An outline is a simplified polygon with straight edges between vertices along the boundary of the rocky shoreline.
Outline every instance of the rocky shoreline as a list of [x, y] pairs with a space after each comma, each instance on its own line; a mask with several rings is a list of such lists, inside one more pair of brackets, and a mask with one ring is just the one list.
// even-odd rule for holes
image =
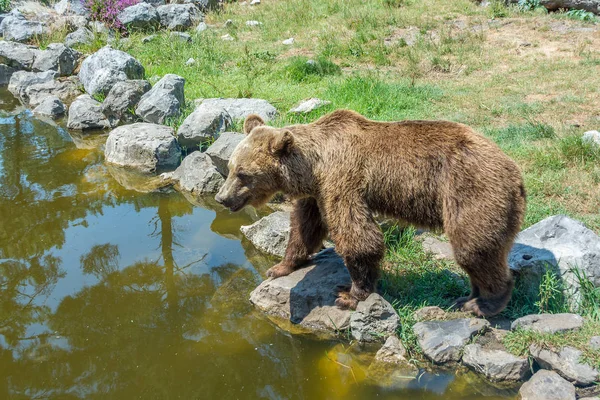
[[[110, 131], [104, 149], [107, 164], [155, 175], [151, 190], [170, 185], [200, 202], [201, 196], [216, 194], [227, 175], [227, 161], [244, 134], [229, 131], [233, 124], [254, 112], [268, 121], [277, 117], [278, 110], [265, 99], [199, 99], [194, 110], [176, 130], [167, 124], [180, 116], [187, 101], [184, 92], [185, 78], [168, 73], [152, 86], [145, 78], [145, 68], [131, 55], [108, 46], [86, 57], [71, 47], [77, 44], [89, 42], [93, 36], [92, 28], [106, 29], [87, 19], [85, 12], [77, 8], [77, 1], [62, 0], [54, 10], [41, 11], [36, 21], [17, 11], [0, 17], [4, 40], [0, 41], [0, 84], [40, 117], [56, 119], [66, 116], [68, 129], [84, 132]], [[529, 350], [531, 358], [515, 356], [507, 351], [500, 339], [511, 330], [529, 330], [543, 333], [562, 334], [582, 329], [584, 318], [574, 314], [547, 314], [529, 315], [513, 321], [510, 327], [499, 327], [483, 319], [471, 318], [435, 307], [426, 307], [415, 312], [416, 323], [412, 328], [425, 358], [433, 365], [444, 367], [461, 365], [492, 381], [516, 387], [523, 382], [519, 392], [522, 399], [572, 399], [597, 392], [594, 386], [600, 379], [600, 372], [582, 360], [581, 350], [570, 346], [555, 349], [534, 345]], [[379, 294], [373, 294], [353, 312], [339, 310], [334, 305], [337, 287], [350, 284], [349, 275], [342, 261], [332, 249], [326, 249], [314, 257], [310, 265], [285, 277], [266, 280], [251, 293], [250, 301], [285, 330], [290, 328], [289, 322], [303, 331], [338, 337], [344, 331], [352, 341], [383, 344], [375, 357], [375, 363], [411, 373], [417, 370], [396, 334], [401, 324], [393, 305]], [[522, 231], [509, 257], [511, 267], [519, 279], [539, 281], [549, 266], [563, 281], [572, 298], [577, 301], [580, 289], [572, 267], [577, 266], [596, 287], [600, 287], [600, 238], [578, 221], [560, 215], [550, 217]], [[189, 35], [178, 31], [194, 29], [199, 33], [207, 28], [202, 13], [211, 6], [198, 3], [159, 5], [142, 2], [125, 10], [118, 18], [135, 29], [167, 28], [184, 40], [194, 40]], [[278, 211], [240, 230], [261, 251], [281, 257], [284, 253], [289, 235], [289, 212]], [[72, 31], [63, 43], [52, 43], [43, 50], [23, 43], [50, 28], [54, 24], [69, 26]], [[302, 103], [289, 112], [309, 112], [329, 102], [314, 98]], [[597, 132], [585, 133], [585, 140], [600, 142]], [[595, 336], [588, 345], [596, 349], [600, 347], [600, 337]], [[427, 247], [444, 247], [429, 239]]]

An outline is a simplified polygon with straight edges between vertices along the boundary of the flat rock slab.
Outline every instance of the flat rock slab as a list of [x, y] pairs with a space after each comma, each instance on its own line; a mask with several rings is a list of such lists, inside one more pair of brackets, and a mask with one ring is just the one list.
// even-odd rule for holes
[[233, 132], [223, 132], [212, 145], [210, 145], [206, 152], [211, 158], [217, 169], [223, 176], [227, 176], [229, 172], [228, 164], [232, 154], [239, 143], [246, 137], [244, 134]]
[[531, 330], [542, 333], [551, 333], [566, 332], [580, 329], [584, 323], [584, 318], [576, 314], [564, 313], [562, 314], [535, 314], [524, 316], [512, 322], [511, 327], [512, 330], [518, 329]]
[[577, 298], [579, 283], [571, 268], [576, 267], [586, 275], [596, 287], [600, 286], [600, 237], [581, 223], [566, 216], [559, 215], [547, 218], [523, 231], [519, 234], [509, 255], [509, 266], [523, 277], [538, 282], [549, 267], [554, 267], [557, 274], [561, 276], [567, 289], [573, 293], [573, 298]]
[[160, 169], [177, 167], [181, 156], [181, 149], [177, 142], [172, 128], [160, 125], [145, 123], [136, 123], [114, 129], [109, 135], [105, 147], [105, 159], [109, 163], [133, 168], [143, 172], [153, 172]]
[[573, 385], [558, 375], [556, 372], [544, 370], [540, 370], [527, 382], [523, 384], [519, 391], [520, 399], [523, 400], [576, 400], [576, 391]]
[[227, 111], [233, 120], [245, 119], [249, 114], [257, 114], [266, 121], [274, 119], [277, 115], [277, 111], [275, 107], [271, 105], [268, 101], [260, 99], [246, 98], [214, 98], [210, 99], [203, 99], [198, 101], [199, 103], [213, 106], [223, 108]]
[[360, 342], [369, 342], [384, 341], [389, 335], [394, 335], [400, 324], [399, 316], [390, 303], [377, 293], [372, 293], [367, 299], [359, 303], [355, 311], [351, 315], [350, 324], [352, 337]]
[[176, 186], [183, 191], [189, 192], [195, 195], [202, 195], [216, 193], [224, 183], [224, 179], [217, 170], [209, 156], [199, 151], [195, 151], [184, 158], [183, 162], [171, 175], [176, 182]]
[[577, 386], [588, 386], [599, 380], [599, 372], [587, 364], [580, 362], [582, 355], [580, 350], [568, 346], [558, 350], [548, 349], [538, 345], [534, 344], [530, 346], [530, 354], [543, 369], [551, 369], [559, 373], [561, 376]]
[[434, 321], [420, 322], [414, 325], [413, 329], [418, 339], [420, 346], [427, 357], [434, 362], [439, 364], [449, 362], [458, 362], [461, 358], [461, 354], [463, 349], [471, 338], [478, 333], [486, 330], [490, 327], [490, 323], [486, 320], [472, 318], [474, 319], [458, 319], [446, 321]]
[[275, 279], [268, 279], [260, 284], [250, 295], [250, 300], [254, 305], [265, 313], [283, 318], [312, 330], [333, 331], [348, 329], [350, 322], [350, 311], [337, 308], [334, 303], [337, 297], [339, 285], [346, 286], [351, 284], [350, 276], [341, 258], [332, 250], [327, 249], [315, 256], [312, 264], [296, 271], [289, 275]]
[[485, 348], [478, 344], [470, 344], [465, 346], [462, 361], [467, 366], [473, 370], [485, 376], [492, 381], [521, 381], [527, 379], [531, 374], [528, 359], [523, 357], [517, 357], [505, 351], [499, 350], [490, 350]]
[[285, 256], [290, 230], [290, 213], [281, 211], [277, 211], [263, 218], [251, 225], [241, 227], [240, 230], [246, 237], [250, 241], [260, 250], [267, 253], [281, 257]]

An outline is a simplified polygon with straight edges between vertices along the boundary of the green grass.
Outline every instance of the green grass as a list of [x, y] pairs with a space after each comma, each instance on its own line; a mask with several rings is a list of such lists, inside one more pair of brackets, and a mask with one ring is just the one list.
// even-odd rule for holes
[[11, 0], [0, 0], [0, 13], [5, 13], [11, 10]]

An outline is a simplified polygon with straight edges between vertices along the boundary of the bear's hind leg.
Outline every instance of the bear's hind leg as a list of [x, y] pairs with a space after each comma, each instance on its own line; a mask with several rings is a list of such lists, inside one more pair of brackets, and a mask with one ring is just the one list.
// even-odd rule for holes
[[459, 298], [455, 305], [465, 311], [471, 312], [476, 315], [489, 317], [497, 314], [505, 308], [511, 297], [513, 286], [513, 279], [506, 260], [507, 254], [504, 249], [487, 249], [483, 251], [474, 250], [456, 245], [453, 245], [456, 261], [468, 274], [471, 281], [472, 292], [469, 297]]
[[268, 270], [266, 276], [274, 278], [288, 275], [308, 261], [311, 255], [321, 249], [327, 230], [322, 218], [317, 202], [314, 198], [305, 198], [296, 201], [291, 216], [289, 241], [284, 258], [281, 262]]

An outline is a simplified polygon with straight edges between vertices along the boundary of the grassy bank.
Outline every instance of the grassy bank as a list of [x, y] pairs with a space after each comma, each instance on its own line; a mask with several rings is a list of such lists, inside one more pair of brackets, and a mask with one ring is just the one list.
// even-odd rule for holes
[[[578, 15], [508, 8], [497, 0], [485, 9], [468, 0], [278, 0], [251, 7], [228, 2], [223, 11], [205, 16], [210, 29], [194, 35], [191, 43], [176, 40], [165, 32], [157, 32], [155, 39], [145, 44], [142, 40], [148, 33], [135, 33], [113, 44], [135, 56], [145, 67], [147, 76], [152, 82], [169, 72], [186, 78], [186, 115], [192, 111], [194, 99], [212, 97], [254, 97], [267, 99], [281, 111], [274, 125], [312, 121], [331, 110], [348, 107], [376, 120], [425, 119], [446, 119], [471, 125], [498, 143], [520, 166], [525, 177], [529, 201], [524, 228], [554, 214], [565, 214], [580, 220], [596, 232], [600, 233], [600, 151], [581, 141], [582, 133], [600, 126], [600, 73], [600, 31], [595, 20], [581, 21]], [[415, 232], [393, 229], [386, 233], [388, 248], [382, 290], [393, 301], [403, 319], [402, 338], [415, 352], [419, 351], [412, 333], [413, 311], [426, 304], [448, 307], [455, 298], [468, 292], [467, 280], [452, 262], [439, 260], [424, 252], [420, 244], [412, 239]], [[570, 343], [584, 349], [586, 359], [600, 368], [600, 354], [584, 346], [591, 335], [600, 331], [599, 315], [600, 292], [587, 288], [587, 301], [578, 311], [589, 318], [583, 330], [566, 335], [535, 335], [517, 331], [506, 336], [505, 343], [512, 352], [525, 354], [529, 343], [537, 342], [555, 345]], [[568, 303], [549, 274], [535, 290], [519, 287], [503, 316], [509, 319], [536, 312], [559, 312], [567, 310]], [[333, 103], [302, 117], [285, 112], [301, 100], [315, 96]], [[90, 54], [106, 43], [106, 37], [99, 36], [93, 44], [79, 49]], [[57, 35], [39, 40], [41, 45], [61, 39]], [[296, 39], [292, 47], [281, 44], [288, 37]], [[260, 26], [246, 26], [246, 20], [260, 21]], [[189, 58], [197, 60], [191, 65], [185, 65]], [[228, 33], [232, 41], [220, 39]], [[185, 117], [170, 123], [177, 126]]]

